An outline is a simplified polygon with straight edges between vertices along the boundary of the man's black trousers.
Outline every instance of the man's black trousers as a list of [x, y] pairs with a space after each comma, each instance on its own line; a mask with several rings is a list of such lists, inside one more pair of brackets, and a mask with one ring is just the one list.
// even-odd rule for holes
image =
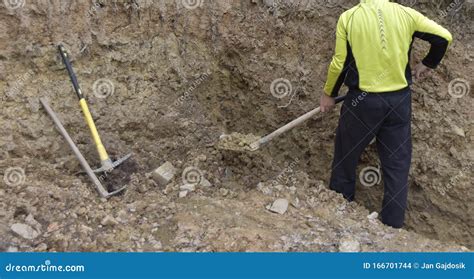
[[348, 201], [353, 201], [355, 196], [356, 168], [361, 154], [364, 150], [375, 137], [382, 170], [384, 185], [384, 194], [381, 213], [382, 223], [397, 228], [403, 227], [405, 212], [407, 206], [408, 178], [412, 152], [411, 129], [411, 93], [408, 88], [397, 92], [383, 93], [368, 93], [350, 89], [343, 104], [335, 141], [335, 151], [330, 184], [330, 188], [342, 194]]

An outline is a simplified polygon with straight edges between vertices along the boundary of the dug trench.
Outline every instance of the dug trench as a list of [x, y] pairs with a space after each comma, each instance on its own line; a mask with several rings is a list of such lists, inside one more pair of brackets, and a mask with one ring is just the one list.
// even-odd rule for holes
[[[472, 11], [467, 4], [453, 16], [438, 19], [451, 30], [456, 38], [442, 66], [427, 80], [413, 86], [413, 158], [406, 229], [398, 230], [386, 227], [372, 213], [380, 210], [383, 180], [369, 188], [358, 184], [356, 202], [348, 203], [339, 195], [327, 189], [338, 110], [312, 119], [255, 152], [224, 151], [216, 145], [221, 137], [235, 132], [263, 136], [317, 106], [327, 67], [332, 55], [336, 15], [356, 2], [348, 0], [347, 7], [329, 7], [322, 3], [304, 1], [272, 4], [268, 1], [210, 1], [195, 9], [189, 9], [174, 1], [101, 1], [97, 7], [86, 1], [51, 3], [39, 1], [14, 11], [2, 10], [0, 16], [3, 31], [0, 46], [0, 88], [2, 92], [0, 170], [5, 182], [0, 190], [1, 250], [42, 251], [265, 251], [460, 251], [473, 247], [472, 140], [472, 95], [454, 98], [448, 93], [449, 83], [456, 78], [468, 79], [472, 66]], [[47, 97], [76, 143], [92, 166], [99, 162], [66, 73], [54, 48], [61, 41], [68, 50], [106, 147], [114, 157], [133, 152], [133, 168], [124, 166], [113, 173], [112, 183], [128, 185], [125, 194], [106, 200], [100, 199], [85, 176], [77, 175], [81, 168], [37, 101], [40, 96]], [[150, 173], [168, 160], [179, 171], [167, 186], [157, 185]], [[371, 145], [362, 156], [358, 172], [367, 167], [378, 167], [375, 148]], [[190, 169], [202, 181], [195, 190], [180, 195]], [[286, 199], [290, 205], [284, 214], [272, 213], [269, 206], [277, 199]], [[436, 9], [431, 2], [419, 1], [417, 8], [434, 17]], [[422, 58], [428, 46], [416, 41], [413, 64]], [[18, 224], [28, 225], [28, 231], [18, 231]]]

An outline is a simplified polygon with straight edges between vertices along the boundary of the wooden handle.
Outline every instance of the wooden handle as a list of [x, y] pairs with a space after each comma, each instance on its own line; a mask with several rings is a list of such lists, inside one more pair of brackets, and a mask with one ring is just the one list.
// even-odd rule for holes
[[73, 141], [55, 113], [51, 108], [45, 98], [40, 98], [40, 102], [55, 124], [58, 129], [60, 133], [64, 138], [79, 161], [84, 170], [88, 175], [91, 180], [95, 186], [101, 197], [107, 198], [111, 195], [102, 185], [99, 180], [93, 172], [90, 166], [77, 147]]
[[[276, 130], [270, 134], [262, 138], [258, 141], [258, 145], [260, 146], [265, 144], [272, 140], [273, 138], [277, 137], [286, 132], [290, 130], [308, 120], [318, 113], [320, 112], [320, 107], [317, 108], [305, 114]], [[335, 102], [336, 104], [343, 101], [345, 98], [345, 96], [335, 97]]]

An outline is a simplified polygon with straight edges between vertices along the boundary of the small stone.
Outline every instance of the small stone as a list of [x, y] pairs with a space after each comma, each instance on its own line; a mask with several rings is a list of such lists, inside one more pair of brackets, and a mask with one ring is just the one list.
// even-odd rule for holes
[[180, 188], [180, 190], [185, 191], [191, 192], [195, 191], [196, 187], [195, 184], [184, 184], [186, 185], [181, 185]]
[[13, 246], [11, 246], [7, 248], [6, 252], [18, 252], [18, 248]]
[[33, 215], [31, 214], [30, 214], [25, 218], [25, 222], [29, 225], [36, 229], [38, 231], [42, 230], [41, 229], [41, 224], [37, 221], [35, 219]]
[[467, 136], [465, 135], [465, 131], [461, 128], [455, 125], [452, 125], [452, 129], [454, 133], [455, 134], [462, 137], [463, 137]]
[[269, 210], [272, 212], [280, 214], [284, 214], [287, 211], [289, 203], [288, 200], [284, 199], [278, 199], [270, 206]]
[[225, 197], [226, 196], [229, 194], [229, 190], [225, 188], [222, 188], [219, 190], [221, 195]]
[[342, 252], [360, 252], [360, 244], [357, 240], [353, 239], [344, 239], [340, 242], [339, 247], [339, 251]]
[[113, 226], [119, 224], [119, 222], [113, 217], [109, 215], [105, 216], [101, 222], [102, 225], [105, 226]]
[[139, 183], [137, 186], [137, 190], [138, 192], [143, 194], [144, 193], [148, 191], [147, 185], [144, 183]]
[[77, 211], [77, 214], [80, 216], [85, 215], [87, 211], [88, 210], [84, 207], [80, 207]]
[[292, 206], [298, 209], [299, 207], [300, 209], [301, 205], [299, 198], [296, 197], [291, 203]]
[[161, 186], [165, 186], [166, 185], [172, 180], [175, 175], [177, 171], [177, 169], [169, 162], [167, 162], [152, 172], [152, 176], [155, 181]]
[[200, 184], [200, 186], [204, 187], [208, 188], [206, 187], [211, 187], [212, 185], [206, 178], [202, 177], [202, 178], [199, 184]]
[[376, 220], [378, 217], [378, 213], [376, 212], [372, 212], [371, 214], [366, 217], [370, 220]]
[[198, 161], [205, 162], [207, 159], [206, 155], [202, 154], [200, 156], [199, 154], [196, 158]]
[[46, 243], [40, 243], [35, 249], [35, 251], [42, 252], [46, 251], [48, 247]]
[[30, 226], [26, 224], [18, 223], [16, 223], [11, 226], [11, 230], [20, 236], [26, 239], [33, 239], [39, 236], [39, 233]]
[[189, 191], [180, 191], [179, 194], [179, 198], [183, 198], [187, 196], [188, 192]]
[[47, 228], [47, 232], [49, 233], [55, 231], [59, 229], [59, 224], [56, 222], [52, 222], [54, 223], [50, 223]]

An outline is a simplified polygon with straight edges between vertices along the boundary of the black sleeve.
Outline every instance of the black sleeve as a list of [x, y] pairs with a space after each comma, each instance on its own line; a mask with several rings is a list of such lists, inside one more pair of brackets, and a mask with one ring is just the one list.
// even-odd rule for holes
[[432, 45], [428, 54], [422, 61], [423, 64], [428, 67], [434, 69], [437, 67], [443, 58], [447, 50], [449, 43], [445, 38], [435, 35], [427, 33], [419, 32], [415, 32], [413, 36], [429, 42]]

